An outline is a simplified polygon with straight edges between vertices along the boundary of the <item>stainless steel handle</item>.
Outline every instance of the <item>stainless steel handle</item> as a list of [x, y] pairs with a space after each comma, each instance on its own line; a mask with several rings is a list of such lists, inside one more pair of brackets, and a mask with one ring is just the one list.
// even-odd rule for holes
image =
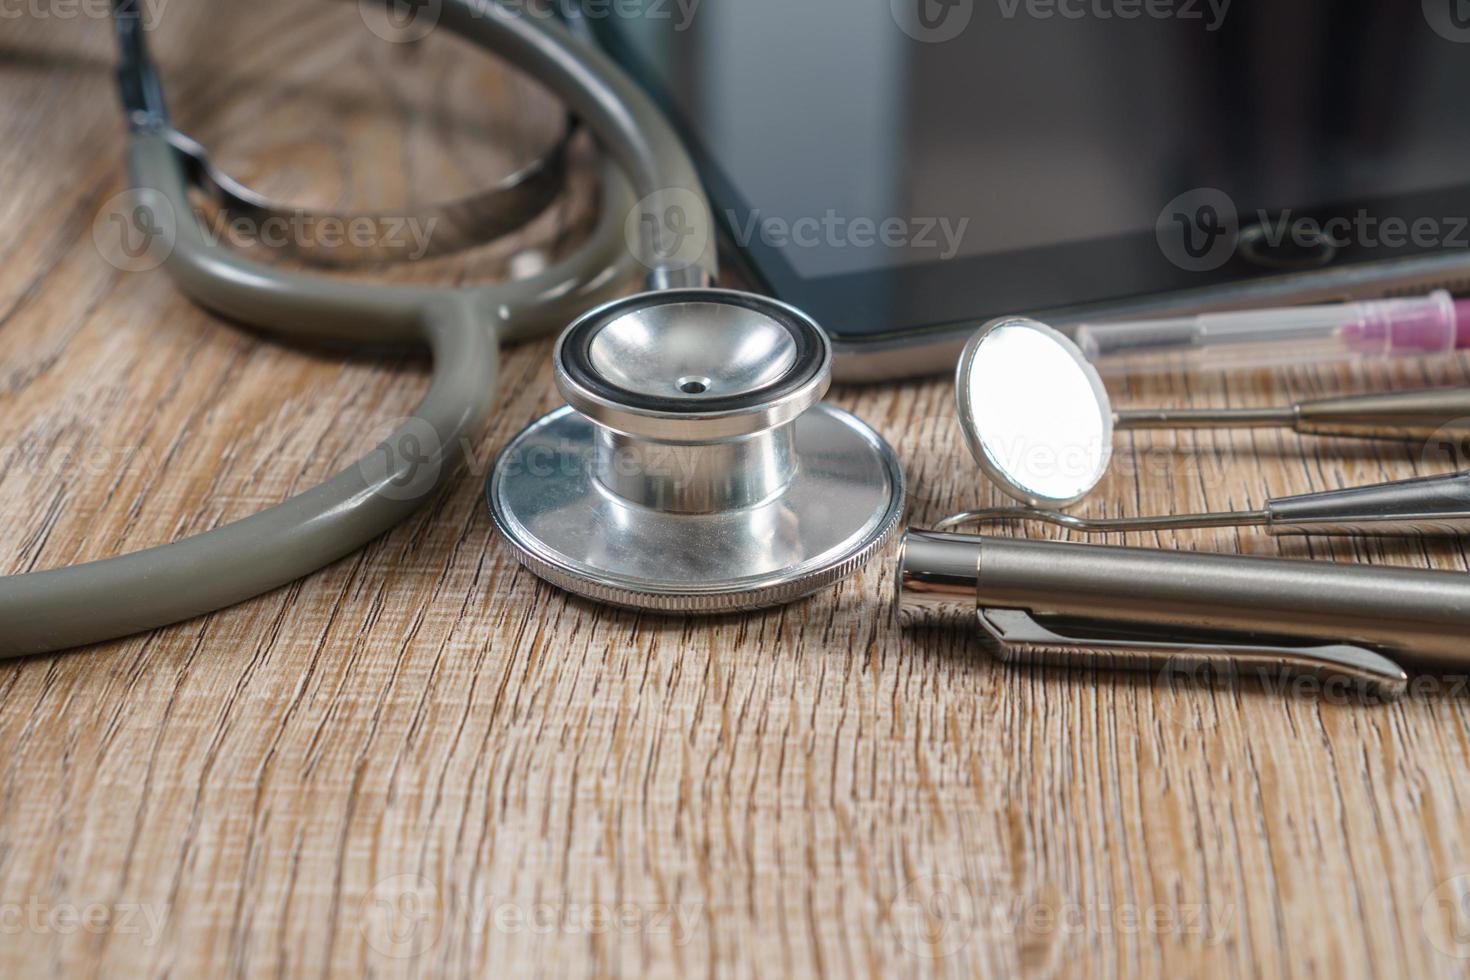
[[1276, 535], [1470, 535], [1470, 472], [1458, 474], [1401, 481], [1371, 486], [1336, 490], [1271, 500], [1266, 507], [1268, 531]]
[[1458, 441], [1470, 439], [1470, 388], [1462, 387], [1354, 396], [1305, 402], [1288, 407], [1239, 409], [1147, 409], [1115, 412], [1116, 430], [1151, 429], [1256, 428], [1289, 427], [1302, 434], [1370, 438], [1423, 439], [1440, 436]]
[[1261, 510], [1141, 517], [1090, 518], [1048, 510], [1019, 507], [981, 509], [956, 514], [938, 523], [937, 529], [943, 531], [974, 523], [1013, 521], [1038, 521], [1089, 534], [1142, 532], [1219, 527], [1265, 527], [1272, 535], [1470, 536], [1470, 472], [1452, 475], [1408, 480], [1273, 499]]
[[1470, 439], [1470, 388], [1444, 388], [1374, 395], [1354, 396], [1301, 403], [1295, 406], [1294, 430], [1302, 434], [1372, 438], [1428, 439], [1437, 435], [1460, 439]]
[[1274, 640], [1310, 644], [1350, 644], [1370, 648], [1422, 669], [1470, 669], [1470, 575], [1450, 572], [1125, 548], [911, 531], [906, 536], [898, 574], [900, 607], [910, 612], [967, 617], [972, 624], [982, 610], [1023, 610], [1042, 622], [1086, 623], [1100, 642], [1078, 644], [1102, 651], [1120, 636], [1217, 637], [1212, 643], [1226, 658], [1231, 645], [1220, 638], [1231, 637], [1257, 648]]
[[1348, 644], [1336, 643], [1290, 646], [1241, 638], [1219, 643], [1160, 635], [1103, 636], [1073, 633], [1063, 627], [1046, 627], [1025, 611], [992, 609], [980, 612], [980, 623], [999, 645], [1001, 659], [1009, 663], [1135, 669], [1184, 669], [1191, 673], [1196, 665], [1228, 665], [1244, 674], [1277, 668], [1293, 673], [1305, 672], [1328, 673], [1350, 678], [1392, 699], [1406, 691], [1409, 676], [1391, 660], [1371, 650]]

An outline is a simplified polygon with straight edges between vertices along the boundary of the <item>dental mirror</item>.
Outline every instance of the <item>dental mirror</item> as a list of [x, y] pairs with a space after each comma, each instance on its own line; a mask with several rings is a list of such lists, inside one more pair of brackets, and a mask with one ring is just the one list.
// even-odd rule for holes
[[1111, 459], [1114, 418], [1109, 399], [1097, 371], [1074, 343], [1052, 328], [1034, 320], [1014, 317], [995, 320], [983, 327], [966, 346], [958, 367], [956, 393], [960, 422], [971, 451], [988, 478], [1009, 495], [1031, 507], [1064, 508], [1084, 498], [1104, 477]]
[[[1094, 489], [1108, 470], [1114, 430], [1284, 427], [1304, 435], [1405, 440], [1458, 447], [1470, 439], [1470, 387], [1449, 388], [1356, 395], [1263, 408], [1132, 410], [1114, 413], [1099, 374], [1077, 345], [1050, 326], [1028, 318], [1012, 317], [988, 322], [967, 344], [958, 367], [956, 394], [960, 423], [972, 453], [987, 477], [1006, 493], [1033, 509], [1057, 511], [1077, 502]], [[1390, 484], [1391, 514], [1402, 519], [1406, 507], [1435, 522], [1441, 533], [1463, 533], [1457, 517], [1446, 524], [1447, 515], [1459, 515], [1463, 499], [1457, 476], [1445, 484], [1455, 490], [1447, 504], [1423, 503], [1421, 496], [1441, 489], [1415, 485], [1409, 497]], [[1170, 520], [1167, 526], [1223, 526], [1264, 522], [1266, 511], [1241, 514], [1184, 515]], [[1074, 529], [1118, 530], [1117, 524], [1066, 518], [1059, 521]], [[955, 515], [954, 522], [996, 517], [994, 510]], [[1158, 519], [1150, 518], [1130, 525], [1130, 529], [1162, 528]], [[1363, 516], [1353, 513], [1355, 527]]]

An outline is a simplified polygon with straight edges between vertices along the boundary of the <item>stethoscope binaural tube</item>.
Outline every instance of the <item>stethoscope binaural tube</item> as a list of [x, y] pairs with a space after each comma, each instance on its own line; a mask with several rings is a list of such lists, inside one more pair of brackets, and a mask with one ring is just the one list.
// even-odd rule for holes
[[[579, 253], [529, 279], [491, 286], [443, 289], [358, 284], [301, 275], [256, 263], [208, 241], [193, 217], [184, 162], [172, 146], [157, 86], [132, 93], [157, 105], [130, 106], [129, 171], [142, 208], [171, 213], [176, 242], [164, 266], [182, 290], [201, 305], [235, 320], [283, 335], [363, 344], [424, 343], [435, 361], [431, 386], [412, 417], [368, 457], [310, 491], [242, 521], [162, 547], [71, 567], [0, 578], [0, 658], [42, 653], [113, 639], [212, 612], [284, 585], [355, 551], [411, 514], [449, 479], [494, 404], [499, 341], [523, 339], [562, 327], [572, 314], [611, 294], [633, 262], [623, 242], [628, 192], [617, 180], [605, 181], [602, 219], [591, 240]], [[685, 150], [653, 104], [604, 55], [582, 44], [557, 25], [483, 0], [443, 0], [442, 25], [521, 66], [567, 102], [616, 161], [639, 197], [677, 190], [701, 206], [689, 219], [710, 229], [709, 205]], [[642, 230], [641, 253], [652, 285], [704, 284], [716, 275], [714, 235], [696, 260], [680, 268], [651, 261], [664, 252], [656, 221]]]

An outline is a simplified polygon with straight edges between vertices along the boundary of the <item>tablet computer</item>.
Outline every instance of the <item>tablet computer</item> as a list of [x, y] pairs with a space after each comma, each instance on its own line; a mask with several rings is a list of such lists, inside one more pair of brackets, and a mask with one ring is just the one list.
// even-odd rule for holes
[[951, 369], [964, 339], [990, 317], [1025, 312], [1063, 327], [1081, 321], [1470, 287], [1470, 4], [1463, 0], [872, 0], [588, 0], [583, 13], [601, 43], [661, 102], [690, 144], [711, 194], [727, 250], [753, 284], [811, 313], [834, 337], [840, 378], [879, 378]]

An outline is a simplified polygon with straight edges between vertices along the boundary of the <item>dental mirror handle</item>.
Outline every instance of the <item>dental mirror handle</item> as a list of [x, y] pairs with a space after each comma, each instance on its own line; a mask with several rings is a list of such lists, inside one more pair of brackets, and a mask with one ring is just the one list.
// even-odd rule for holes
[[1050, 510], [1016, 507], [973, 510], [940, 521], [938, 531], [950, 530], [969, 524], [1004, 521], [1040, 521], [1084, 533], [1119, 533], [1227, 527], [1262, 527], [1272, 535], [1451, 536], [1470, 535], [1470, 472], [1402, 481], [1271, 499], [1259, 510], [1149, 517], [1089, 518]]
[[961, 620], [980, 625], [1002, 644], [1003, 652], [1046, 662], [1148, 667], [1184, 653], [1206, 660], [1262, 662], [1331, 670], [1374, 682], [1391, 693], [1402, 692], [1406, 679], [1396, 660], [1420, 669], [1462, 671], [1470, 667], [1470, 576], [1453, 572], [1184, 552], [910, 531], [900, 553], [897, 582], [899, 613], [907, 621]]
[[1270, 500], [1266, 507], [1267, 520], [1264, 526], [1274, 535], [1392, 535], [1447, 536], [1470, 535], [1470, 472], [1307, 494]]
[[1307, 435], [1418, 440], [1440, 437], [1457, 441], [1470, 439], [1470, 388], [1444, 388], [1357, 396], [1303, 402], [1283, 408], [1229, 409], [1132, 410], [1115, 413], [1115, 429], [1285, 428]]

